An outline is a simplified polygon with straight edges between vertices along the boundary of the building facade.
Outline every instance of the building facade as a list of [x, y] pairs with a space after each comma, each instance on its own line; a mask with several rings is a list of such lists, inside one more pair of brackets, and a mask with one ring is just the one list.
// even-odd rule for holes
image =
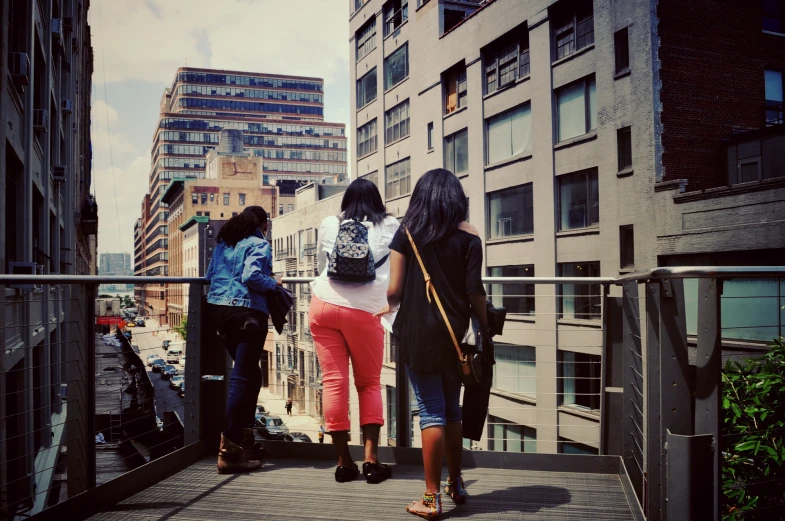
[[113, 275], [132, 276], [133, 272], [131, 264], [131, 258], [129, 253], [103, 253], [99, 255], [99, 268], [98, 273], [101, 275]]
[[[90, 100], [93, 53], [87, 15], [90, 1], [56, 0], [8, 0], [0, 5], [0, 121], [0, 199], [3, 203], [3, 217], [0, 221], [0, 265], [3, 273], [95, 275], [96, 271], [97, 206], [91, 192]], [[0, 301], [0, 517], [13, 519], [18, 515], [34, 515], [50, 501], [57, 502], [54, 463], [61, 464], [65, 439], [65, 410], [61, 398], [61, 386], [72, 378], [65, 363], [72, 351], [65, 348], [77, 341], [73, 336], [71, 300], [75, 298], [70, 287], [4, 287]]]
[[[169, 275], [169, 210], [160, 198], [173, 178], [201, 178], [205, 176], [206, 154], [217, 146], [219, 130], [226, 129], [241, 130], [243, 144], [251, 155], [263, 159], [263, 184], [270, 184], [279, 179], [320, 181], [346, 175], [347, 169], [345, 128], [343, 124], [325, 122], [323, 79], [193, 68], [177, 69], [171, 88], [166, 89], [161, 99], [159, 120], [153, 138], [148, 204], [143, 206], [144, 238], [136, 248], [135, 275]], [[166, 287], [161, 284], [137, 288], [137, 296], [151, 313], [159, 315], [166, 323]]]
[[[470, 221], [484, 232], [486, 274], [496, 276], [616, 276], [665, 264], [781, 264], [785, 240], [782, 216], [785, 210], [785, 146], [782, 129], [782, 78], [785, 67], [785, 16], [779, 3], [696, 2], [686, 16], [682, 3], [674, 0], [477, 1], [429, 0], [350, 0], [350, 38], [352, 93], [353, 174], [376, 182], [392, 214], [402, 217], [418, 177], [431, 168], [448, 168], [460, 178], [470, 202]], [[492, 300], [509, 308], [508, 327], [497, 343], [497, 365], [487, 433], [480, 445], [489, 449], [549, 452], [597, 452], [599, 435], [598, 393], [601, 346], [599, 287], [522, 285], [490, 285]], [[726, 289], [726, 296], [769, 297], [764, 320], [758, 312], [745, 311], [727, 328], [746, 340], [785, 331], [781, 312], [783, 281], [772, 280]], [[695, 331], [695, 287], [687, 283], [688, 331]], [[729, 69], [718, 65], [720, 55], [734, 65]]]

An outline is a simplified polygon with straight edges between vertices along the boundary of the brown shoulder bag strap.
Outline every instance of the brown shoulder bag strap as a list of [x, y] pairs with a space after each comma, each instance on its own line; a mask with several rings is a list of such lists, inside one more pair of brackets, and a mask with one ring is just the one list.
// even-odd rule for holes
[[458, 356], [460, 364], [464, 366], [467, 362], [467, 357], [461, 350], [460, 345], [456, 337], [439, 297], [423, 262], [413, 238], [407, 229], [405, 231], [423, 273], [425, 283], [426, 295], [430, 303], [432, 295], [447, 327]]

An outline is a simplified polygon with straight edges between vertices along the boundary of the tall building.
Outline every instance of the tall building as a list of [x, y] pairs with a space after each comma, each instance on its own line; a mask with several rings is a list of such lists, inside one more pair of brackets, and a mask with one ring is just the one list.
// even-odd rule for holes
[[[206, 253], [195, 250], [192, 245], [186, 246], [184, 242], [186, 233], [182, 227], [189, 229], [188, 235], [193, 234], [193, 223], [205, 218], [207, 239], [213, 239], [217, 227], [208, 225], [212, 220], [223, 222], [243, 211], [247, 206], [261, 206], [273, 214], [277, 201], [277, 190], [275, 186], [263, 185], [262, 158], [244, 152], [242, 142], [242, 132], [237, 130], [221, 130], [218, 151], [210, 150], [206, 157], [206, 174], [203, 178], [176, 177], [169, 182], [160, 201], [169, 209], [168, 216], [169, 236], [168, 243], [170, 276], [199, 276], [205, 273], [194, 262], [198, 259], [204, 260]], [[169, 296], [167, 304], [168, 323], [173, 327], [179, 326], [188, 309], [187, 285], [177, 284], [168, 286]], [[206, 247], [208, 240], [201, 242]]]
[[[332, 182], [337, 176], [345, 176], [347, 171], [345, 129], [343, 124], [324, 122], [324, 81], [316, 78], [192, 68], [179, 68], [170, 87], [166, 89], [161, 99], [159, 120], [153, 138], [149, 193], [143, 206], [141, 239], [135, 246], [135, 275], [168, 275], [168, 208], [160, 199], [171, 180], [178, 177], [202, 178], [205, 174], [206, 154], [218, 144], [218, 132], [223, 129], [241, 130], [244, 145], [252, 156], [263, 158], [264, 185], [282, 179]], [[158, 315], [166, 322], [166, 287], [162, 285], [148, 285], [137, 289], [137, 297], [151, 314]]]
[[[390, 212], [402, 217], [418, 177], [431, 168], [447, 167], [461, 179], [470, 203], [470, 221], [484, 232], [486, 274], [497, 276], [614, 276], [664, 265], [780, 265], [785, 248], [785, 186], [785, 128], [782, 124], [785, 18], [781, 2], [696, 1], [686, 10], [678, 0], [483, 0], [351, 0], [350, 32], [352, 95], [353, 172], [378, 184]], [[596, 452], [599, 433], [597, 389], [602, 345], [600, 287], [523, 285], [490, 286], [494, 300], [509, 308], [507, 332], [499, 339], [490, 431], [484, 440], [488, 448], [548, 452]], [[785, 281], [767, 280], [726, 283], [725, 335], [750, 345], [785, 332], [785, 318], [780, 311]], [[686, 313], [689, 338], [696, 332], [696, 287], [688, 280]], [[759, 310], [746, 297], [762, 298]]]
[[99, 257], [99, 275], [112, 275], [133, 276], [133, 271], [131, 265], [130, 253], [102, 253]]
[[[55, 0], [38, 1], [8, 0], [0, 5], [0, 199], [3, 213], [0, 219], [0, 269], [5, 273], [91, 275], [96, 273], [97, 205], [90, 192], [91, 178], [90, 101], [93, 54], [87, 16], [89, 1]], [[58, 500], [59, 490], [54, 464], [61, 465], [65, 438], [61, 385], [74, 378], [65, 362], [73, 350], [67, 348], [82, 338], [72, 338], [77, 317], [72, 315], [72, 302], [77, 296], [70, 287], [15, 288], [4, 286], [0, 301], [0, 517], [7, 519], [33, 515]]]

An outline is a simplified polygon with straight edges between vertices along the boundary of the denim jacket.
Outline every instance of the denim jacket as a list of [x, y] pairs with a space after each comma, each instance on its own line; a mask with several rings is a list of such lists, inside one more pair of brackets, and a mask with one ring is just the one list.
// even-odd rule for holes
[[276, 290], [276, 282], [272, 275], [272, 258], [270, 245], [257, 230], [257, 233], [242, 240], [232, 248], [222, 241], [217, 244], [205, 277], [210, 284], [207, 300], [209, 304], [244, 307], [254, 309], [269, 314], [266, 292]]

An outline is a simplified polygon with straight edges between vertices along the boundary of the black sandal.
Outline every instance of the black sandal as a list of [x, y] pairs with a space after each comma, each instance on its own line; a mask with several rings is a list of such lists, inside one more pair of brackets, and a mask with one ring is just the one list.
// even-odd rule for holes
[[379, 463], [365, 462], [363, 465], [362, 471], [367, 483], [376, 484], [383, 482], [391, 477], [391, 468], [387, 465]]
[[352, 466], [337, 466], [335, 473], [335, 478], [336, 482], [342, 483], [352, 481], [357, 477], [359, 473], [359, 469], [357, 465], [353, 462]]

